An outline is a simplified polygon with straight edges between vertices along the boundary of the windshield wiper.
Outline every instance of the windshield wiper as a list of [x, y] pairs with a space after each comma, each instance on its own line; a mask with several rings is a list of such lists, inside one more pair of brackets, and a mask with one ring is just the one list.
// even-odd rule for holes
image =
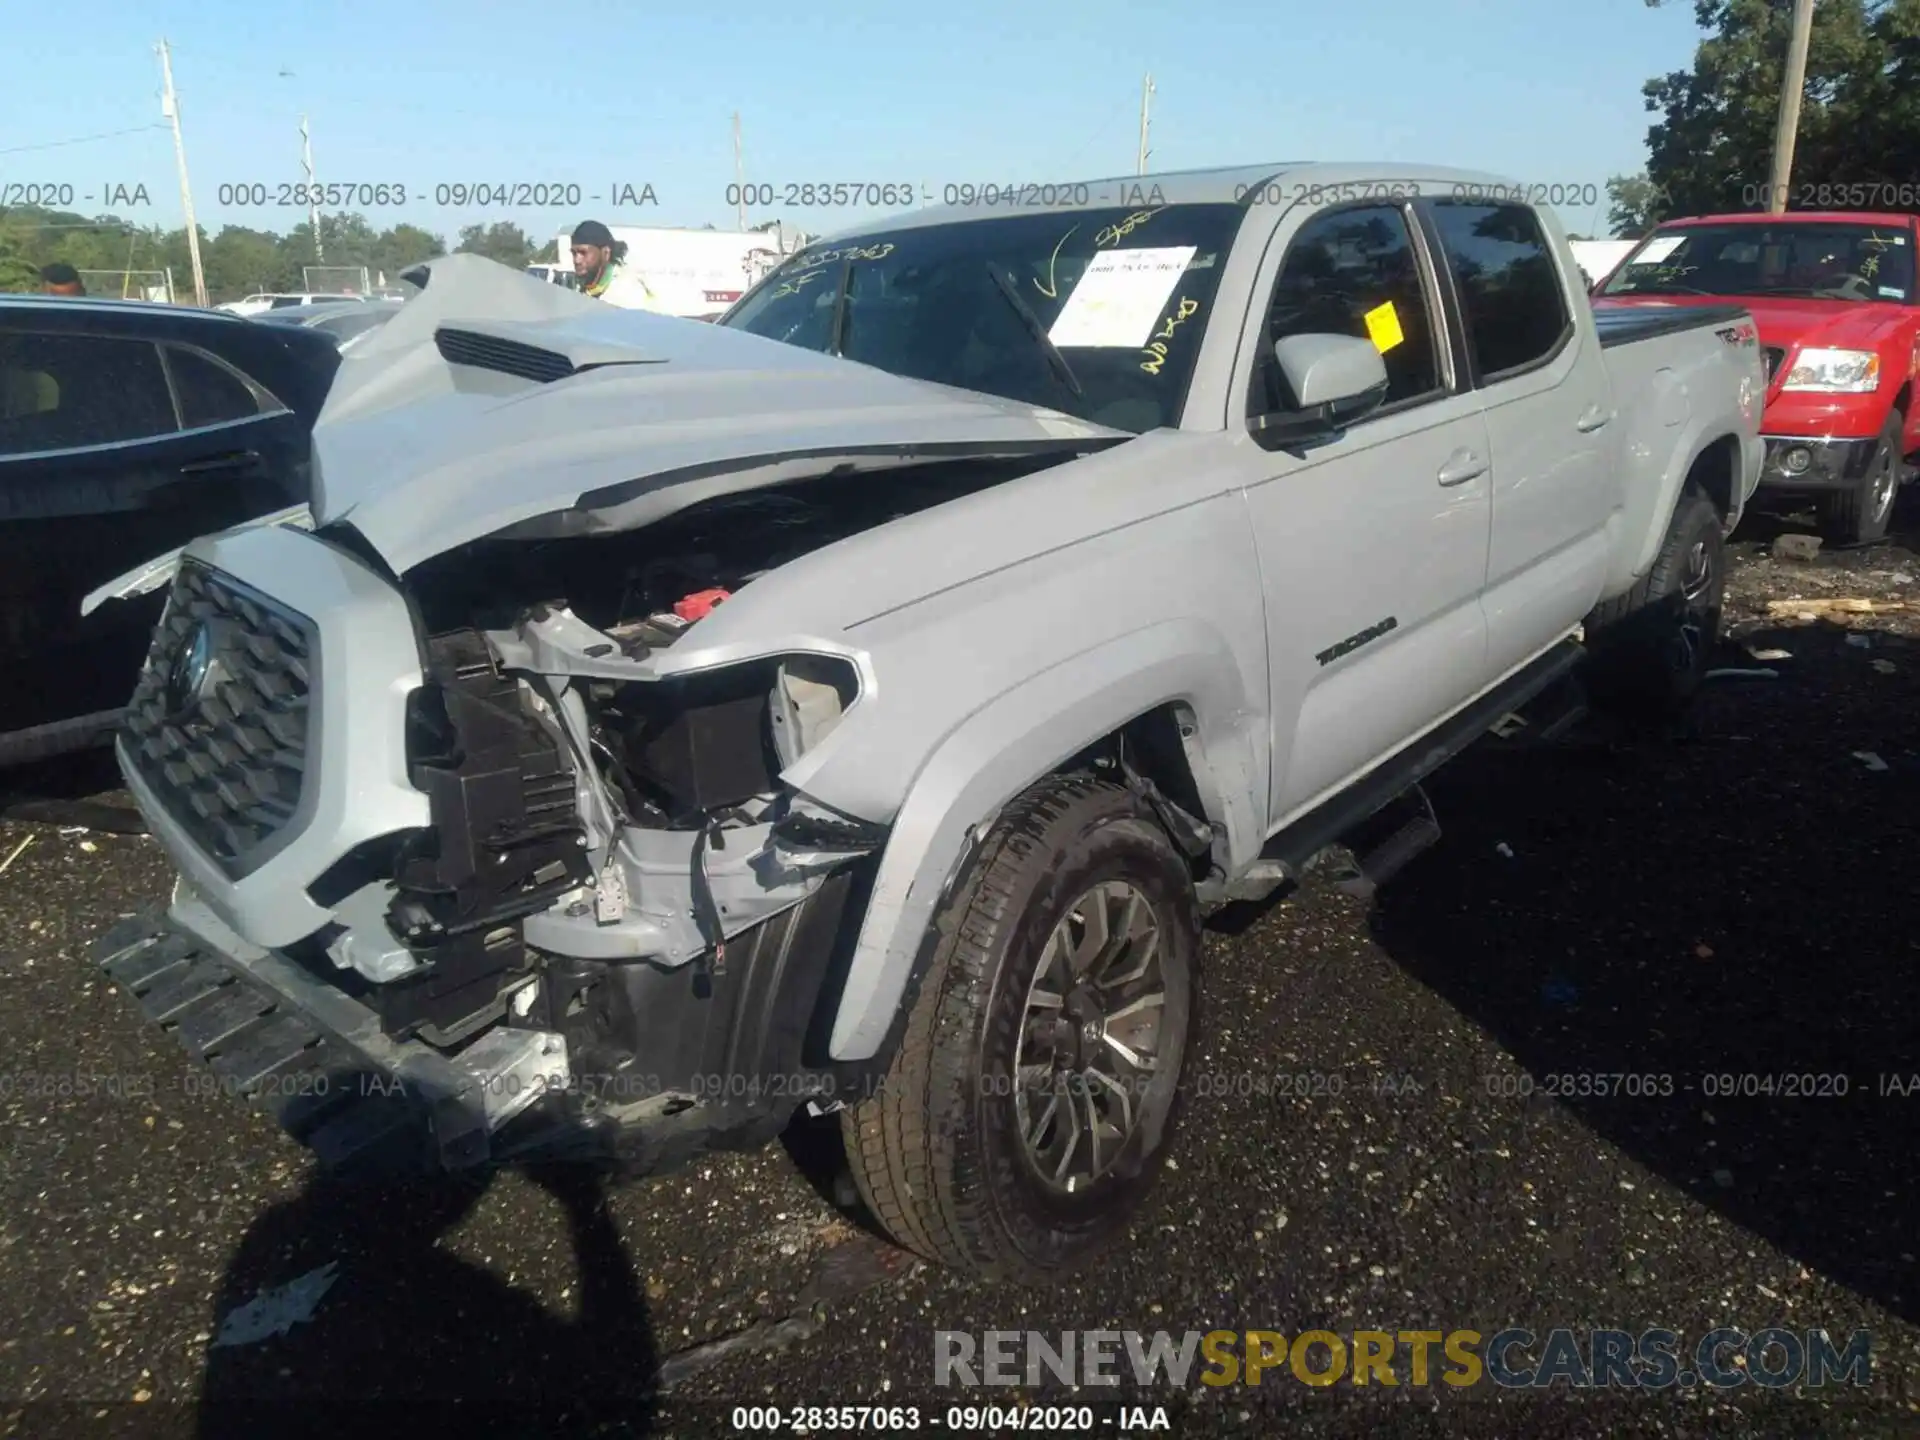
[[992, 262], [988, 262], [986, 268], [996, 287], [1016, 313], [1025, 327], [1040, 347], [1054, 373], [1068, 386], [1076, 397], [1084, 398], [1084, 391], [1065, 357], [1047, 335], [1044, 325], [1018, 293], [1016, 285]]

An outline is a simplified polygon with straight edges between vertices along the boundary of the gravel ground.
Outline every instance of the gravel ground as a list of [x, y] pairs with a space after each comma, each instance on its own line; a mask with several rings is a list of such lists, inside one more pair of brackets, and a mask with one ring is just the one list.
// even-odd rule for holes
[[[1154, 1393], [1177, 1434], [1824, 1437], [1920, 1435], [1920, 1275], [1913, 1136], [1920, 1113], [1920, 949], [1908, 876], [1920, 796], [1920, 556], [1898, 543], [1801, 562], [1768, 559], [1765, 520], [1736, 546], [1728, 665], [1775, 672], [1715, 681], [1690, 738], [1632, 749], [1594, 740], [1548, 751], [1474, 751], [1429, 786], [1446, 837], [1367, 906], [1320, 882], [1286, 905], [1218, 918], [1208, 945], [1198, 1072], [1230, 1079], [1189, 1097], [1173, 1166], [1130, 1246], [1052, 1292], [978, 1286], [910, 1263], [823, 1200], [819, 1136], [599, 1196], [506, 1176], [484, 1191], [331, 1192], [311, 1184], [305, 1156], [233, 1099], [196, 1093], [186, 1061], [82, 962], [86, 940], [118, 916], [164, 894], [169, 876], [154, 842], [126, 828], [109, 772], [81, 763], [24, 776], [0, 834], [0, 1029], [10, 1050], [0, 1184], [0, 1424], [8, 1434], [264, 1435], [351, 1425], [366, 1433], [729, 1435], [734, 1404], [918, 1405], [928, 1431], [956, 1404], [1010, 1403], [1020, 1391], [933, 1388], [935, 1329], [1333, 1329], [1670, 1328], [1691, 1343], [1716, 1326], [1873, 1332], [1869, 1386], [1616, 1393], [1267, 1383]], [[211, 1347], [225, 1317], [260, 1291], [333, 1266], [309, 1321], [257, 1344]], [[1709, 1076], [1846, 1075], [1846, 1095], [1720, 1095]], [[1597, 1095], [1555, 1076], [1652, 1075], [1665, 1094]], [[1846, 597], [1916, 607], [1852, 615], [1803, 604]]]

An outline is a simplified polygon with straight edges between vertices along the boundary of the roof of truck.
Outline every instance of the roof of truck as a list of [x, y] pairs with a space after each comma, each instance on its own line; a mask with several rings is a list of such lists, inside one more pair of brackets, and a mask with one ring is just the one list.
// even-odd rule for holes
[[1287, 203], [1298, 197], [1310, 200], [1314, 187], [1355, 187], [1351, 195], [1339, 194], [1338, 199], [1366, 198], [1365, 186], [1378, 185], [1381, 200], [1413, 195], [1529, 201], [1528, 187], [1489, 172], [1411, 163], [1296, 160], [1031, 184], [1006, 177], [957, 188], [986, 194], [971, 204], [939, 205], [905, 213], [880, 216], [820, 238], [829, 242], [870, 234], [1045, 211], [1063, 214], [1145, 204], [1263, 203]]
[[1758, 224], [1775, 223], [1831, 223], [1912, 228], [1915, 216], [1893, 212], [1840, 211], [1791, 211], [1780, 213], [1745, 211], [1719, 214], [1681, 217], [1661, 222], [1655, 229], [1742, 223]]

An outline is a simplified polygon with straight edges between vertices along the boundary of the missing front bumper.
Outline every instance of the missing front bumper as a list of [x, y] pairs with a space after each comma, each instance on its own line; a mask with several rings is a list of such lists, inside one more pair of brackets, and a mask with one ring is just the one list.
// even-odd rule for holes
[[169, 1032], [206, 1071], [197, 1088], [240, 1098], [267, 1115], [333, 1174], [388, 1177], [464, 1171], [539, 1150], [542, 1141], [567, 1148], [565, 1106], [549, 1103], [567, 1094], [566, 1047], [560, 1036], [534, 1031], [498, 1029], [451, 1058], [417, 1041], [395, 1042], [385, 1035], [374, 1012], [284, 956], [249, 946], [209, 915], [195, 915], [191, 927], [158, 907], [122, 922], [95, 941], [92, 958], [101, 970], [133, 998], [144, 1017]]

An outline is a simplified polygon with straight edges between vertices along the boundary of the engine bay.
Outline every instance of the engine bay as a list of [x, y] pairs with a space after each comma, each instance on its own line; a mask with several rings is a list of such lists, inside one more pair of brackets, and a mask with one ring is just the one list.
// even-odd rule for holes
[[955, 461], [875, 472], [835, 474], [708, 499], [637, 531], [547, 539], [485, 539], [455, 548], [417, 566], [405, 579], [428, 635], [467, 628], [510, 629], [536, 604], [563, 606], [597, 629], [651, 649], [669, 643], [732, 592], [799, 557], [859, 533], [1059, 463], [1060, 455], [1015, 460]]

